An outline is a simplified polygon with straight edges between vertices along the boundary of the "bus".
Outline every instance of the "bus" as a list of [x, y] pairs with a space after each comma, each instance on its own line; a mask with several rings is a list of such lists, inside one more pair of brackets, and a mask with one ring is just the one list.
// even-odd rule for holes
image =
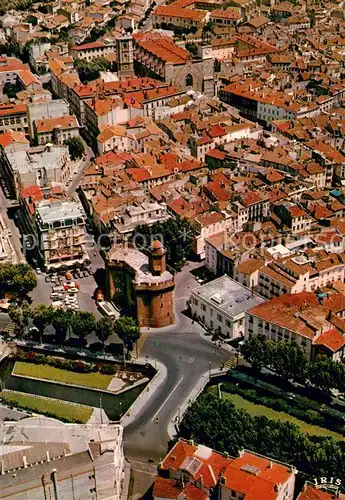
[[109, 302], [104, 301], [100, 301], [99, 303], [98, 301], [98, 306], [102, 313], [112, 319], [117, 319], [120, 315], [116, 308]]

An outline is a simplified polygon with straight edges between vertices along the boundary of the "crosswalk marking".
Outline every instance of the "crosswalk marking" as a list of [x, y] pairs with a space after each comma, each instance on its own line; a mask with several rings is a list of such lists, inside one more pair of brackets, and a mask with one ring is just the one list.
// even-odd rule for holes
[[13, 322], [9, 322], [5, 328], [4, 327], [4, 331], [10, 334], [13, 334], [15, 330], [15, 324]]
[[236, 358], [234, 357], [229, 358], [224, 364], [224, 367], [227, 368], [234, 368], [236, 365]]

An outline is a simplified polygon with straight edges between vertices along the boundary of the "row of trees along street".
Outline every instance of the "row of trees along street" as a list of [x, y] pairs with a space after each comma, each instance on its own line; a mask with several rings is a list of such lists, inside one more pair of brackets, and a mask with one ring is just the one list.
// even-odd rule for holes
[[324, 355], [319, 355], [310, 361], [306, 355], [305, 351], [300, 346], [293, 342], [279, 342], [272, 341], [263, 336], [255, 335], [244, 342], [240, 349], [245, 360], [251, 365], [253, 369], [259, 372], [265, 367], [270, 369], [286, 380], [292, 380], [304, 384], [308, 381], [320, 390], [329, 392], [332, 389], [336, 389], [341, 392], [345, 392], [345, 365], [341, 362], [334, 361], [330, 358]]
[[59, 309], [55, 309], [51, 306], [47, 306], [43, 304], [39, 304], [31, 308], [27, 303], [23, 303], [20, 307], [11, 307], [9, 310], [9, 315], [15, 326], [15, 335], [19, 338], [24, 339], [30, 334], [29, 325], [31, 319], [41, 343], [46, 329], [50, 325], [54, 328], [55, 334], [55, 339], [58, 344], [63, 344], [68, 336], [72, 333], [79, 338], [82, 345], [85, 345], [85, 341], [87, 336], [94, 332], [104, 348], [106, 342], [113, 334], [117, 334], [123, 342], [128, 350], [132, 350], [133, 344], [140, 338], [140, 330], [134, 318], [123, 316], [114, 321], [104, 316], [97, 321], [92, 313], [85, 311], [75, 311]]

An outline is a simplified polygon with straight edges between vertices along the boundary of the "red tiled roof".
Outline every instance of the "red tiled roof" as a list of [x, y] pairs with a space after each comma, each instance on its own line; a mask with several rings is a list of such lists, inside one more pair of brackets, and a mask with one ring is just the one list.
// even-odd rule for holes
[[340, 349], [345, 346], [345, 338], [337, 329], [331, 329], [321, 334], [317, 339], [316, 338], [313, 342], [314, 345], [322, 345], [324, 346], [333, 352], [337, 352]]
[[[226, 488], [243, 494], [246, 500], [256, 500], [260, 499], [271, 500], [276, 500], [277, 496], [277, 491], [276, 489], [279, 484], [283, 486], [294, 473], [288, 465], [284, 465], [263, 457], [247, 452], [243, 452], [240, 457], [232, 461], [228, 466], [223, 475], [225, 479], [225, 484]], [[247, 466], [256, 467], [257, 473], [253, 474], [243, 469]]]
[[225, 159], [226, 153], [225, 152], [218, 149], [211, 149], [206, 153], [206, 157], [208, 156], [216, 159], [223, 160]]
[[0, 145], [4, 148], [6, 147], [13, 142], [29, 143], [29, 142], [25, 137], [25, 136], [24, 132], [17, 132], [9, 130], [1, 134], [0, 135]]
[[94, 41], [96, 42], [92, 42], [74, 46], [70, 49], [73, 51], [81, 51], [91, 49], [101, 48], [105, 47], [105, 45], [104, 43], [99, 41]]
[[205, 193], [212, 196], [215, 200], [220, 201], [226, 201], [230, 200], [231, 196], [231, 194], [223, 187], [222, 186], [220, 182], [210, 182], [204, 185], [204, 189]]
[[299, 495], [297, 499], [298, 500], [335, 500], [335, 498], [334, 493], [323, 491], [312, 486], [308, 484], [303, 488], [303, 490]]
[[207, 500], [208, 496], [205, 492], [191, 483], [187, 483], [187, 485], [183, 486], [176, 480], [172, 479], [168, 479], [157, 476], [155, 479], [153, 491], [153, 498], [172, 499], [182, 498], [185, 500]]
[[232, 459], [227, 458], [220, 454], [204, 446], [191, 444], [183, 440], [179, 440], [173, 447], [163, 461], [161, 469], [164, 470], [180, 470], [183, 466], [183, 470], [187, 470], [187, 458], [194, 458], [200, 462], [200, 466], [197, 468], [195, 473], [189, 471], [195, 481], [203, 477], [203, 483], [206, 488], [210, 488], [215, 486], [220, 476]]
[[296, 205], [292, 205], [294, 206], [288, 207], [288, 210], [292, 217], [302, 217], [306, 216], [306, 213], [301, 208]]
[[63, 129], [76, 128], [78, 127], [78, 123], [76, 117], [71, 115], [63, 116], [56, 118], [51, 118], [39, 120], [35, 120], [35, 125], [38, 133], [52, 132], [55, 128], [59, 127]]
[[26, 199], [27, 198], [32, 198], [36, 201], [39, 201], [43, 199], [43, 196], [40, 187], [36, 185], [32, 185], [22, 190], [21, 193], [22, 198]]

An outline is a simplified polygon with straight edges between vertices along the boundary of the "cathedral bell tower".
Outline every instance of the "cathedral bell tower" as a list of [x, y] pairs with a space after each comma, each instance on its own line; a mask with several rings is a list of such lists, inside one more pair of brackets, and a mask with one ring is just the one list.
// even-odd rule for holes
[[134, 68], [133, 39], [131, 35], [123, 35], [116, 38], [118, 74], [119, 78], [128, 77], [132, 77], [135, 75]]

